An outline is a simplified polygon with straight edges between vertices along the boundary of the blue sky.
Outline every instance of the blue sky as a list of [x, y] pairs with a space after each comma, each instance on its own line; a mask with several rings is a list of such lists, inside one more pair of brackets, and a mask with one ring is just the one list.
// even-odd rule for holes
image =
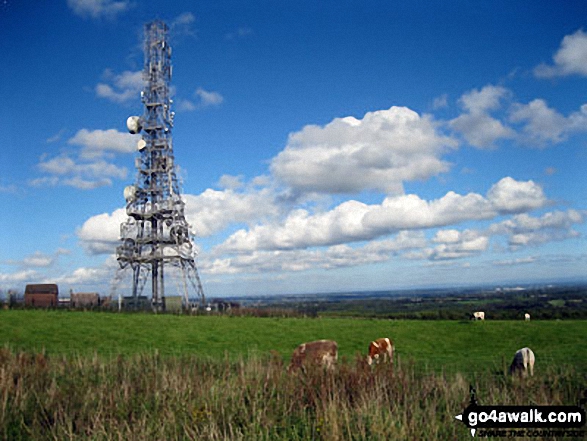
[[407, 1], [204, 1], [63, 0], [48, 2], [5, 0], [0, 5], [0, 125], [0, 291], [23, 290], [26, 283], [57, 282], [62, 292], [96, 290], [106, 295], [117, 267], [114, 254], [120, 225], [124, 220], [123, 188], [135, 181], [136, 138], [126, 132], [126, 117], [143, 112], [140, 103], [143, 25], [154, 19], [164, 19], [171, 29], [175, 123], [173, 134], [176, 159], [183, 182], [187, 219], [195, 230], [200, 274], [207, 296], [390, 289], [487, 283], [500, 284], [585, 279], [587, 199], [587, 37], [584, 1]]

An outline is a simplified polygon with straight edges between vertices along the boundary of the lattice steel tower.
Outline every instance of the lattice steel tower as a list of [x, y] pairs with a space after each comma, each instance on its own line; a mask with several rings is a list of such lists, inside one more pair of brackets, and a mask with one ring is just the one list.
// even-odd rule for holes
[[171, 110], [170, 83], [172, 74], [171, 51], [168, 41], [168, 27], [160, 20], [145, 25], [144, 67], [143, 71], [144, 89], [141, 93], [144, 110], [143, 116], [132, 116], [127, 119], [128, 132], [135, 134], [142, 131], [142, 136], [137, 145], [139, 153], [135, 160], [137, 172], [135, 184], [124, 189], [128, 220], [121, 224], [121, 244], [116, 250], [120, 268], [115, 279], [115, 284], [119, 283], [127, 269], [132, 269], [132, 295], [124, 299], [130, 304], [139, 305], [139, 299], [148, 297], [142, 293], [149, 280], [152, 306], [160, 310], [166, 295], [165, 279], [175, 278], [177, 291], [183, 298], [184, 307], [189, 307], [191, 287], [195, 290], [195, 298], [201, 305], [205, 299], [195, 260], [196, 254], [192, 235], [184, 214], [185, 204], [180, 195], [180, 187], [176, 173], [172, 143], [172, 131], [174, 114]]

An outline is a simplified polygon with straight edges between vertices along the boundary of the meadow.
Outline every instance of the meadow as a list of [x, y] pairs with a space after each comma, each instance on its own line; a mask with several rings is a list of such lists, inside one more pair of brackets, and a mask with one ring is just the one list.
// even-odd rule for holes
[[[470, 436], [464, 426], [453, 419], [469, 402], [469, 384], [475, 387], [482, 404], [575, 404], [587, 387], [586, 321], [439, 321], [332, 318], [266, 318], [218, 316], [190, 316], [61, 311], [10, 310], [0, 312], [0, 439], [91, 439], [102, 440], [202, 439], [307, 440], [462, 439]], [[340, 350], [340, 362], [335, 372], [311, 371], [305, 374], [288, 374], [286, 370], [292, 351], [299, 343], [321, 338], [336, 339]], [[394, 366], [367, 367], [363, 361], [368, 341], [381, 336], [391, 336], [397, 348]], [[533, 378], [514, 380], [505, 374], [514, 352], [525, 345], [536, 352], [536, 371]]]
[[369, 341], [388, 335], [395, 343], [397, 355], [418, 365], [433, 370], [441, 369], [468, 372], [501, 366], [503, 360], [508, 363], [516, 350], [525, 346], [531, 347], [540, 359], [556, 365], [571, 364], [579, 369], [587, 370], [587, 321], [579, 320], [487, 321], [483, 322], [448, 320], [389, 320], [350, 318], [299, 318], [183, 315], [139, 313], [85, 312], [62, 310], [9, 310], [0, 312], [0, 346], [7, 344], [15, 350], [42, 351], [48, 354], [112, 356], [157, 353], [163, 356], [193, 355], [205, 359], [224, 359], [277, 353], [287, 361], [295, 347], [302, 342], [325, 338], [338, 341], [340, 357], [354, 358], [357, 353], [365, 354]]

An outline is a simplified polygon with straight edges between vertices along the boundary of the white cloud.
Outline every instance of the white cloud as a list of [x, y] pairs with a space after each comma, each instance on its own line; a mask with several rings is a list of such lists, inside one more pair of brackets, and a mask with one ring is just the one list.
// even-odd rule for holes
[[475, 89], [463, 95], [459, 101], [463, 108], [473, 114], [477, 114], [484, 113], [491, 110], [495, 110], [499, 109], [501, 100], [507, 97], [511, 94], [506, 88], [499, 86], [488, 85], [479, 90]]
[[369, 112], [360, 120], [353, 117], [337, 118], [323, 127], [312, 125], [306, 126], [299, 132], [290, 134], [287, 147], [271, 161], [272, 174], [296, 191], [327, 193], [353, 193], [368, 189], [379, 190], [391, 193], [403, 193], [403, 181], [423, 180], [447, 171], [450, 165], [439, 157], [446, 149], [456, 147], [455, 141], [438, 133], [434, 122], [428, 117], [420, 117], [415, 111], [402, 107], [393, 107], [388, 110]]
[[68, 140], [68, 144], [82, 146], [79, 156], [84, 159], [92, 159], [97, 157], [101, 157], [108, 152], [123, 154], [133, 153], [136, 149], [136, 143], [141, 136], [120, 132], [114, 129], [102, 130], [96, 130], [90, 131], [86, 129], [81, 129], [76, 133], [74, 137]]
[[443, 94], [440, 96], [435, 98], [432, 103], [432, 108], [436, 110], [437, 109], [445, 108], [448, 107], [448, 96], [447, 94]]
[[48, 255], [37, 250], [33, 255], [26, 257], [23, 261], [23, 265], [30, 267], [47, 267], [53, 265], [56, 256]]
[[135, 146], [138, 136], [119, 132], [113, 129], [107, 130], [98, 130], [90, 131], [86, 129], [80, 129], [73, 137], [68, 140], [68, 144], [82, 147], [73, 154], [64, 153], [52, 158], [43, 155], [36, 167], [42, 172], [51, 175], [29, 180], [29, 185], [36, 187], [64, 185], [84, 190], [94, 189], [99, 187], [112, 185], [114, 179], [123, 179], [127, 178], [128, 170], [124, 167], [118, 166], [107, 159], [116, 154], [129, 154], [136, 150]]
[[21, 260], [16, 261], [12, 260], [7, 261], [3, 262], [4, 264], [21, 266], [25, 268], [30, 269], [30, 267], [41, 268], [45, 268], [52, 267], [56, 262], [59, 256], [71, 253], [69, 250], [59, 248], [54, 254], [49, 254], [39, 251], [35, 251], [32, 255], [26, 256]]
[[76, 162], [70, 156], [62, 155], [51, 159], [42, 159], [37, 166], [42, 171], [53, 176], [29, 180], [30, 185], [38, 187], [42, 185], [51, 185], [49, 186], [64, 185], [74, 187], [80, 189], [92, 189], [108, 185], [112, 185], [112, 178], [119, 179], [125, 179], [128, 172], [126, 168], [117, 166], [102, 160], [97, 160], [93, 162]]
[[587, 35], [584, 31], [580, 29], [573, 34], [565, 36], [562, 41], [561, 46], [553, 57], [554, 65], [541, 64], [534, 69], [534, 74], [540, 78], [550, 78], [562, 76], [575, 75], [587, 76]]
[[438, 243], [455, 243], [459, 242], [461, 237], [461, 233], [457, 230], [453, 229], [447, 230], [439, 230], [431, 241]]
[[487, 199], [500, 214], [506, 214], [519, 213], [536, 209], [545, 205], [547, 200], [541, 187], [532, 181], [517, 181], [510, 177], [507, 177], [502, 179], [496, 184], [491, 187], [487, 194]]
[[62, 285], [78, 286], [91, 285], [103, 285], [111, 280], [113, 276], [113, 271], [106, 267], [82, 267], [74, 270], [69, 274], [60, 276], [55, 279], [55, 283]]
[[[425, 251], [427, 258], [431, 260], [445, 260], [458, 259], [471, 256], [487, 250], [489, 245], [489, 237], [472, 230], [466, 230], [462, 233], [455, 230], [450, 230], [447, 235], [440, 230], [433, 241], [440, 243], [434, 247]], [[448, 239], [446, 242], [442, 239]]]
[[352, 267], [387, 261], [396, 256], [415, 248], [422, 248], [426, 243], [423, 232], [415, 232], [401, 231], [393, 238], [380, 241], [373, 241], [359, 247], [353, 247], [343, 244], [316, 250], [261, 251], [257, 250], [250, 253], [234, 256], [203, 260], [201, 268], [208, 275], [235, 274], [239, 273], [296, 272], [319, 268], [327, 270], [344, 267]]
[[0, 283], [8, 288], [16, 284], [20, 287], [24, 284], [34, 281], [38, 283], [40, 275], [37, 270], [30, 270], [26, 269], [28, 270], [23, 270], [12, 273], [0, 273]]
[[175, 97], [176, 110], [186, 112], [197, 110], [199, 110], [210, 107], [219, 107], [224, 101], [224, 97], [219, 92], [211, 91], [207, 91], [200, 87], [193, 93], [196, 100], [195, 104], [192, 100]]
[[130, 101], [131, 100], [138, 100], [140, 92], [144, 88], [143, 71], [125, 71], [119, 75], [113, 74], [109, 69], [104, 72], [105, 79], [111, 84], [103, 83], [99, 83], [95, 89], [97, 97], [105, 98], [116, 103], [122, 104]]
[[380, 205], [369, 205], [353, 200], [347, 201], [327, 212], [313, 214], [303, 209], [293, 210], [282, 222], [256, 225], [249, 230], [240, 229], [233, 234], [222, 244], [217, 247], [217, 252], [250, 252], [254, 250], [286, 250], [307, 248], [317, 246], [326, 246], [373, 239], [399, 231], [440, 227], [473, 220], [490, 219], [503, 214], [520, 213], [544, 206], [547, 201], [541, 188], [531, 181], [520, 182], [508, 177], [492, 186], [486, 197], [473, 193], [462, 196], [451, 191], [438, 200], [424, 201], [416, 195], [387, 196]]
[[75, 14], [83, 18], [91, 18], [95, 19], [102, 18], [113, 18], [117, 15], [127, 10], [131, 7], [131, 3], [126, 0], [119, 1], [107, 0], [67, 0], [67, 3], [70, 8]]
[[91, 217], [75, 232], [84, 248], [91, 254], [111, 254], [115, 252], [115, 248], [120, 244], [120, 225], [127, 220], [126, 210], [122, 208], [115, 211], [111, 214], [105, 213]]
[[178, 111], [182, 111], [186, 112], [193, 111], [197, 109], [197, 107], [192, 101], [185, 99], [180, 98], [176, 98], [175, 100], [176, 108]]
[[495, 142], [500, 139], [506, 139], [514, 137], [514, 131], [510, 128], [505, 126], [498, 120], [486, 114], [463, 114], [449, 122], [452, 128], [462, 133], [467, 142], [474, 147], [483, 148], [489, 148], [493, 147]]
[[208, 189], [198, 196], [184, 195], [186, 203], [185, 213], [189, 223], [193, 226], [195, 234], [201, 237], [205, 237], [220, 232], [231, 224], [248, 223], [254, 223], [264, 218], [276, 216], [280, 210], [274, 199], [274, 195], [270, 189], [263, 189], [259, 191], [239, 192], [232, 189], [226, 189], [222, 191]]
[[[207, 237], [220, 232], [232, 225], [239, 224], [253, 224], [266, 218], [271, 218], [277, 216], [281, 209], [275, 201], [275, 196], [270, 189], [264, 188], [257, 191], [237, 191], [233, 189], [219, 190], [208, 189], [199, 195], [184, 194], [183, 198], [186, 203], [185, 208], [185, 217], [192, 228], [191, 232], [199, 237]], [[104, 213], [90, 217], [76, 233], [84, 248], [91, 254], [113, 253], [119, 243], [120, 227], [121, 223], [125, 222], [127, 217], [125, 209], [121, 208], [110, 214]]]
[[475, 147], [482, 148], [487, 148], [492, 147], [497, 140], [502, 139], [513, 138], [515, 133], [512, 129], [504, 125], [497, 119], [491, 116], [489, 112], [500, 108], [502, 100], [509, 97], [511, 94], [508, 90], [500, 86], [489, 85], [479, 90], [475, 89], [465, 94], [460, 98], [459, 103], [467, 112], [450, 121], [449, 124], [454, 130], [460, 131], [469, 144]]
[[523, 129], [524, 136], [531, 142], [543, 145], [547, 142], [557, 143], [565, 139], [565, 133], [568, 127], [568, 123], [565, 117], [554, 110], [548, 107], [545, 101], [540, 99], [536, 99], [525, 105], [519, 104], [514, 104], [510, 117], [510, 121], [517, 123], [522, 122], [526, 123]]
[[171, 38], [186, 37], [196, 37], [196, 32], [193, 28], [193, 24], [196, 19], [193, 13], [189, 12], [182, 13], [172, 20], [169, 26]]
[[195, 94], [199, 99], [199, 107], [219, 106], [224, 100], [223, 96], [220, 93], [212, 91], [207, 91], [200, 87], [196, 90]]
[[538, 147], [543, 147], [549, 144], [559, 143], [566, 140], [568, 136], [574, 133], [587, 131], [587, 104], [581, 106], [579, 110], [566, 117], [555, 110], [549, 107], [545, 101], [541, 99], [536, 99], [527, 104], [521, 104], [517, 103], [513, 105], [509, 118], [511, 122], [523, 124], [520, 140], [527, 144], [531, 144]]
[[578, 232], [572, 229], [573, 225], [584, 223], [587, 217], [587, 212], [572, 209], [565, 212], [557, 211], [547, 213], [538, 218], [532, 217], [525, 213], [514, 216], [513, 218], [493, 225], [488, 229], [488, 233], [494, 235], [505, 235], [508, 239], [508, 243], [511, 249], [517, 249], [521, 247], [538, 245], [554, 241], [560, 241], [580, 236]]

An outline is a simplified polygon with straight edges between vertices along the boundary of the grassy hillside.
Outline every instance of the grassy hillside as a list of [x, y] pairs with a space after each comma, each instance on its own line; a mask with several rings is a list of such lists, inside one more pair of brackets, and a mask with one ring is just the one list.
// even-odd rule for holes
[[418, 365], [434, 370], [473, 372], [492, 366], [498, 368], [509, 361], [517, 349], [529, 345], [536, 354], [538, 367], [545, 365], [572, 365], [579, 369], [587, 370], [587, 321], [489, 321], [482, 322], [458, 321], [379, 320], [342, 318], [319, 318], [315, 319], [208, 316], [190, 316], [27, 310], [0, 311], [0, 344], [18, 350], [39, 351], [43, 349], [50, 354], [90, 355], [96, 353], [103, 356], [141, 354], [157, 352], [163, 356], [181, 355], [220, 360], [227, 356], [234, 360], [239, 356], [264, 355], [275, 352], [287, 361], [295, 347], [301, 342], [324, 338], [338, 341], [341, 358], [353, 359], [357, 353], [365, 354], [369, 341], [382, 336], [388, 336], [394, 340], [397, 353], [404, 361], [412, 360]]
[[[568, 405], [576, 403], [586, 389], [587, 350], [584, 340], [587, 329], [587, 321], [493, 321], [489, 322], [345, 319], [324, 319], [187, 316], [56, 311], [13, 310], [0, 312], [0, 439], [31, 440], [312, 440], [465, 439], [470, 437], [466, 427], [453, 418], [469, 404], [469, 384], [475, 387], [481, 404], [535, 404]], [[338, 341], [342, 358], [335, 372], [313, 371], [288, 375], [286, 368], [291, 352], [300, 342], [329, 337]], [[398, 355], [393, 366], [381, 365], [371, 369], [363, 362], [367, 342], [381, 335], [395, 339]], [[526, 345], [535, 349], [537, 360], [535, 376], [527, 379], [515, 379], [503, 374], [515, 350]]]

